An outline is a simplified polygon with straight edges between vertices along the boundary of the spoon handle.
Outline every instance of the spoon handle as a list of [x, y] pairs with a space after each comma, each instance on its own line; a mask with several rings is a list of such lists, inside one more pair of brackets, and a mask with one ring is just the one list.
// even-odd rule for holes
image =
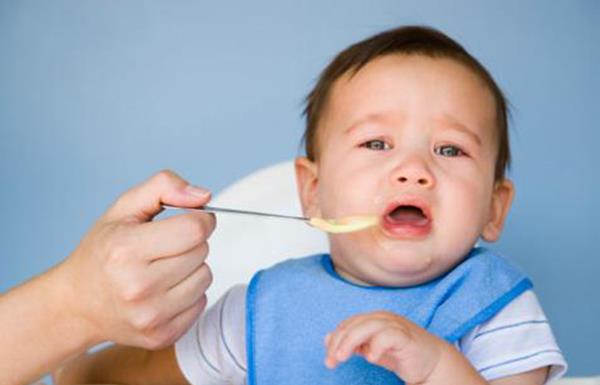
[[190, 209], [202, 211], [212, 213], [225, 213], [234, 214], [251, 215], [256, 216], [277, 218], [290, 219], [305, 221], [309, 221], [309, 218], [297, 216], [293, 216], [261, 212], [235, 209], [218, 207], [210, 206], [206, 206], [191, 208], [184, 208], [168, 205], [163, 204], [163, 207], [168, 208], [173, 208]]

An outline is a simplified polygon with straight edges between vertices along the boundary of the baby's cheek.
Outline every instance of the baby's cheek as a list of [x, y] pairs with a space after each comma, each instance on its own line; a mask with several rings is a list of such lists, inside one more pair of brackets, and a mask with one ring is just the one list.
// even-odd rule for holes
[[354, 214], [357, 206], [364, 197], [360, 192], [360, 189], [357, 189], [344, 180], [337, 179], [331, 181], [331, 183], [324, 185], [321, 191], [321, 210], [324, 217], [329, 218], [334, 218]]
[[348, 198], [342, 189], [336, 188], [334, 184], [330, 184], [323, 187], [320, 192], [320, 206], [321, 214], [323, 218], [334, 218], [342, 215], [344, 206], [347, 206]]
[[454, 196], [453, 203], [449, 203], [449, 226], [445, 229], [449, 232], [448, 236], [451, 241], [460, 243], [454, 247], [462, 249], [461, 244], [467, 244], [476, 242], [482, 230], [483, 220], [485, 216], [485, 206], [482, 201], [481, 193], [474, 191], [464, 191], [458, 196]]

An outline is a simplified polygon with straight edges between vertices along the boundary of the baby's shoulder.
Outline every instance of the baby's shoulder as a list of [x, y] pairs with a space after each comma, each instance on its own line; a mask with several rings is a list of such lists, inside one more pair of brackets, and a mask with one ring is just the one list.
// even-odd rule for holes
[[537, 296], [533, 290], [529, 289], [518, 296], [491, 318], [477, 326], [459, 340], [457, 346], [482, 375], [489, 380], [520, 373], [540, 367], [551, 366], [550, 378], [559, 378], [566, 370], [566, 363], [557, 344], [548, 320]]
[[480, 324], [470, 332], [471, 338], [478, 338], [483, 335], [503, 330], [508, 330], [529, 324], [548, 323], [548, 321], [537, 296], [533, 290], [530, 289], [525, 291], [514, 299], [504, 307], [500, 311], [487, 321]]

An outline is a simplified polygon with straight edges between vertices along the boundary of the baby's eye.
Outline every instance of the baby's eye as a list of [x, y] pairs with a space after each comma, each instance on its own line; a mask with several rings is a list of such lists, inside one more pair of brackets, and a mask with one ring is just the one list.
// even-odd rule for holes
[[443, 145], [435, 148], [434, 149], [434, 153], [437, 155], [445, 156], [446, 157], [455, 157], [467, 155], [461, 149], [455, 146], [451, 145]]
[[360, 147], [364, 147], [370, 149], [370, 150], [381, 151], [388, 150], [392, 148], [389, 144], [382, 140], [376, 139], [378, 140], [373, 140], [365, 141], [367, 142], [361, 144]]

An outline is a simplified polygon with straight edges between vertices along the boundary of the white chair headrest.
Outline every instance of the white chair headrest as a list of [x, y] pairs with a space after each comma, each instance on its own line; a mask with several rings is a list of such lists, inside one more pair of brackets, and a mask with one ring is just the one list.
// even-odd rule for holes
[[[208, 292], [209, 303], [213, 303], [230, 287], [238, 283], [248, 283], [255, 272], [285, 259], [328, 251], [328, 242], [325, 234], [299, 221], [244, 216], [229, 214], [217, 214], [217, 226], [209, 241], [210, 250], [208, 260], [214, 275], [214, 281]], [[225, 189], [214, 198], [209, 205], [289, 215], [301, 216], [301, 208], [297, 193], [293, 161], [288, 161], [256, 171]]]

